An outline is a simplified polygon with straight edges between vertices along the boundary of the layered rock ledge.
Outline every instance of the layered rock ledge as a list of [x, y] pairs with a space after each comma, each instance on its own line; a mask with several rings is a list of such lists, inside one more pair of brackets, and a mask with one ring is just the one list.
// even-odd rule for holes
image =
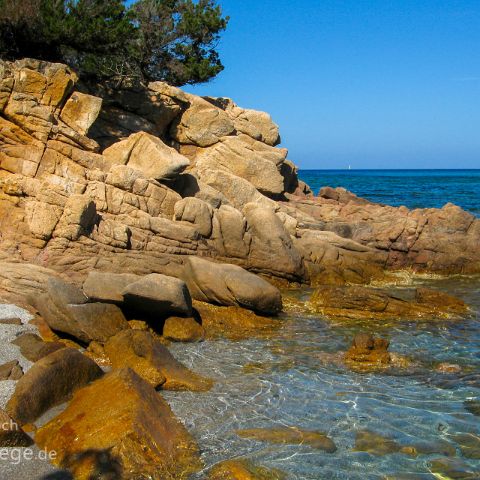
[[91, 270], [140, 274], [159, 273], [181, 277], [183, 266], [188, 256], [201, 256], [238, 265], [253, 272], [287, 280], [320, 284], [363, 283], [381, 276], [384, 269], [406, 268], [443, 273], [471, 273], [480, 271], [480, 220], [450, 204], [441, 209], [410, 210], [373, 204], [341, 189], [324, 188], [316, 198], [298, 178], [296, 166], [288, 158], [287, 149], [277, 147], [280, 141], [279, 130], [268, 114], [238, 107], [229, 99], [201, 98], [160, 82], [151, 83], [142, 90], [109, 92], [88, 89], [67, 66], [27, 59], [13, 63], [0, 61], [0, 258], [45, 266], [66, 273], [80, 283]]

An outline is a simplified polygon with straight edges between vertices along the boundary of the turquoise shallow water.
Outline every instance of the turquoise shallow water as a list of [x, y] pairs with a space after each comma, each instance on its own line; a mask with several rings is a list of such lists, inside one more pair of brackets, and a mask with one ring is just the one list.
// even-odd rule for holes
[[480, 216], [480, 170], [316, 170], [300, 170], [299, 175], [313, 190], [316, 195], [322, 186], [343, 187], [360, 196], [375, 202], [396, 206], [404, 205], [410, 208], [416, 208], [431, 207], [440, 208], [447, 202], [455, 203], [475, 215]]
[[[400, 320], [389, 324], [374, 323], [362, 324], [330, 322], [319, 316], [292, 314], [280, 317], [281, 329], [271, 338], [232, 342], [227, 340], [209, 341], [200, 344], [171, 346], [174, 354], [192, 369], [215, 379], [216, 385], [212, 391], [204, 394], [163, 392], [175, 412], [198, 440], [207, 469], [219, 461], [234, 458], [248, 458], [262, 465], [278, 468], [288, 473], [288, 478], [298, 480], [423, 479], [446, 478], [432, 475], [429, 464], [441, 454], [410, 456], [401, 453], [379, 456], [353, 451], [356, 431], [367, 429], [390, 437], [404, 445], [426, 442], [448, 441], [457, 449], [457, 459], [466, 473], [454, 478], [480, 478], [480, 460], [465, 457], [451, 436], [461, 433], [480, 434], [480, 418], [467, 411], [465, 401], [480, 400], [480, 277], [454, 277], [447, 279], [415, 279], [417, 283], [444, 290], [465, 299], [473, 308], [473, 318], [456, 322], [433, 319], [429, 322], [415, 323]], [[440, 207], [449, 200], [479, 216], [480, 171], [356, 171], [302, 171], [300, 176], [317, 191], [322, 185], [343, 186], [374, 201], [412, 207]], [[320, 362], [321, 353], [347, 349], [355, 333], [367, 329], [391, 340], [391, 351], [407, 355], [421, 366], [408, 374], [357, 374], [342, 367]], [[329, 454], [303, 446], [273, 445], [240, 438], [234, 433], [237, 428], [293, 426], [326, 432], [338, 446], [337, 452]], [[441, 362], [461, 365], [461, 374], [439, 374], [434, 368]], [[308, 298], [309, 291], [295, 292], [299, 298]], [[205, 478], [205, 472], [201, 472], [195, 479]]]
[[[261, 464], [285, 470], [291, 479], [376, 479], [393, 478], [430, 479], [429, 461], [442, 455], [421, 455], [415, 458], [402, 454], [394, 454], [381, 457], [352, 451], [356, 431], [366, 429], [386, 435], [405, 445], [420, 442], [446, 440], [457, 446], [450, 435], [469, 432], [480, 435], [480, 419], [467, 411], [464, 402], [473, 399], [480, 399], [480, 299], [479, 294], [480, 278], [454, 278], [447, 280], [425, 280], [420, 282], [459, 295], [473, 305], [476, 313], [472, 319], [456, 322], [438, 321], [418, 323], [400, 321], [387, 326], [332, 323], [321, 318], [286, 315], [281, 320], [283, 327], [272, 339], [235, 342], [225, 340], [209, 341], [199, 345], [174, 345], [174, 354], [191, 368], [216, 380], [216, 385], [210, 393], [202, 394], [169, 392], [164, 394], [174, 410], [200, 442], [206, 467], [233, 457], [249, 458]], [[347, 349], [354, 333], [370, 329], [391, 340], [391, 351], [403, 353], [423, 365], [410, 375], [362, 374], [353, 373], [340, 366], [325, 365], [318, 361], [321, 353]], [[323, 431], [333, 438], [339, 449], [333, 454], [322, 453], [305, 446], [272, 445], [240, 438], [233, 431], [242, 428], [272, 427], [283, 425]], [[464, 369], [463, 374], [439, 374], [432, 368], [439, 362], [456, 363]], [[480, 472], [480, 461], [464, 458], [458, 450], [457, 456], [466, 471]], [[243, 368], [253, 363], [265, 366], [259, 370]], [[204, 473], [194, 478], [204, 478]]]

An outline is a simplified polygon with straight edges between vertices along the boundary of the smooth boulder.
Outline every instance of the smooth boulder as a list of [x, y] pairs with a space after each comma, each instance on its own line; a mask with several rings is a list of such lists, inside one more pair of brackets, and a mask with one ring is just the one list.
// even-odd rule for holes
[[139, 275], [124, 273], [126, 274], [105, 273], [107, 272], [90, 271], [87, 277], [83, 284], [83, 290], [87, 297], [88, 297], [92, 300], [100, 302], [123, 303], [123, 291], [129, 284], [133, 283], [141, 278]]
[[189, 291], [185, 282], [179, 279], [160, 274], [151, 274], [143, 277], [137, 281], [129, 284], [123, 289], [122, 294], [127, 306], [141, 311], [147, 314], [165, 315], [172, 314], [178, 314], [191, 315], [191, 299]]
[[265, 280], [253, 274], [238, 266], [230, 264], [220, 264], [208, 261], [198, 257], [189, 257], [185, 263], [184, 278], [192, 297], [199, 301], [228, 306], [240, 306], [264, 314], [276, 314], [282, 310], [282, 300], [280, 291]]
[[73, 348], [64, 348], [48, 355], [37, 362], [30, 369], [18, 382], [14, 393], [7, 405], [7, 412], [22, 425], [33, 422], [44, 413], [52, 407], [62, 403], [70, 398], [74, 391], [101, 377], [103, 373], [95, 362]]
[[198, 323], [193, 317], [169, 317], [165, 322], [163, 330], [163, 335], [166, 339], [178, 342], [195, 342], [202, 341], [205, 337], [205, 330], [200, 323]]

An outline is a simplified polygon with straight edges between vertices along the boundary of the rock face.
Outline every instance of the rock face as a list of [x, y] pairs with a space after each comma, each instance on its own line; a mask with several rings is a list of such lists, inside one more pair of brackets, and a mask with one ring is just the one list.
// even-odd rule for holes
[[103, 375], [102, 370], [91, 360], [76, 350], [69, 348], [64, 348], [48, 355], [37, 362], [33, 366], [18, 382], [14, 394], [7, 404], [7, 412], [22, 425], [33, 422], [50, 408], [63, 402], [70, 398], [74, 391]]
[[316, 289], [310, 300], [309, 305], [312, 310], [325, 316], [334, 318], [339, 317], [353, 319], [383, 319], [448, 318], [457, 318], [468, 315], [469, 309], [465, 303], [458, 299], [442, 292], [421, 288], [393, 293], [385, 290], [367, 287], [353, 286], [324, 286]]
[[42, 448], [57, 452], [56, 464], [64, 466], [74, 454], [95, 450], [108, 450], [112, 456], [118, 458], [123, 470], [123, 478], [130, 480], [148, 477], [154, 480], [164, 480], [185, 479], [201, 467], [197, 445], [180, 422], [176, 420], [168, 405], [149, 384], [129, 369], [115, 370], [87, 387], [78, 391], [64, 412], [36, 432], [36, 443]]
[[0, 61], [0, 260], [35, 264], [65, 273], [76, 283], [83, 282], [90, 271], [146, 275], [153, 273], [181, 277], [181, 268], [188, 256], [201, 256], [243, 267], [249, 271], [296, 282], [326, 284], [364, 283], [381, 277], [385, 268], [402, 268], [449, 273], [472, 273], [480, 271], [480, 220], [449, 204], [440, 210], [410, 210], [373, 204], [343, 190], [325, 188], [317, 198], [298, 178], [295, 165], [287, 158], [287, 149], [275, 147], [280, 141], [279, 130], [268, 114], [240, 108], [229, 99], [200, 98], [158, 81], [150, 84], [143, 90], [125, 90], [107, 93], [99, 86], [96, 91], [75, 91], [77, 75], [65, 66], [27, 59], [15, 63]]
[[194, 257], [189, 257], [185, 268], [184, 277], [192, 296], [197, 300], [227, 306], [237, 305], [263, 314], [277, 314], [282, 307], [281, 295], [278, 289], [259, 277], [250, 273], [238, 266], [225, 264], [218, 264]]

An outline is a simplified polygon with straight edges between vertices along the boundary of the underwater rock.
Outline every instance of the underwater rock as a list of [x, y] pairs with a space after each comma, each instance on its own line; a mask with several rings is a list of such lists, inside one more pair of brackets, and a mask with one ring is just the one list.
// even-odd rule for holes
[[391, 358], [388, 352], [389, 342], [388, 340], [370, 335], [371, 334], [362, 333], [355, 335], [351, 348], [345, 353], [345, 360], [347, 364], [351, 363], [356, 364], [378, 364], [387, 365], [391, 363]]
[[478, 480], [479, 477], [478, 472], [474, 472], [468, 465], [459, 459], [447, 458], [437, 458], [439, 459], [434, 459], [429, 462], [432, 473], [438, 478], [444, 478], [454, 480]]
[[393, 292], [384, 289], [356, 286], [322, 286], [314, 291], [309, 302], [309, 306], [311, 310], [331, 318], [345, 318], [357, 320], [380, 319], [420, 319], [453, 318], [465, 316], [469, 311], [468, 306], [462, 301], [450, 295], [424, 288], [418, 288], [411, 291], [406, 290]]
[[464, 402], [465, 409], [474, 415], [479, 416], [480, 416], [480, 401], [476, 400], [468, 400]]
[[208, 480], [286, 480], [287, 476], [282, 472], [276, 469], [270, 469], [260, 466], [258, 466], [247, 460], [227, 460], [216, 465], [211, 469], [208, 476]]
[[337, 449], [334, 441], [322, 432], [303, 430], [296, 427], [279, 427], [268, 429], [258, 428], [238, 430], [235, 432], [241, 437], [263, 442], [278, 444], [307, 445], [315, 449], [322, 450], [328, 453], [334, 453]]
[[72, 455], [93, 450], [106, 450], [121, 463], [124, 474], [123, 479], [128, 480], [147, 478], [154, 480], [186, 480], [189, 475], [199, 470], [201, 466], [198, 447], [191, 436], [173, 414], [169, 406], [153, 388], [130, 369], [120, 369], [112, 372], [88, 386], [76, 392], [72, 400], [64, 411], [36, 432], [36, 442], [40, 447], [58, 453], [54, 460], [56, 465], [66, 466]]
[[460, 447], [462, 454], [465, 458], [476, 459], [480, 459], [480, 436], [476, 435], [472, 433], [466, 433], [462, 434], [451, 435], [452, 440], [456, 442]]
[[448, 442], [440, 441], [429, 442], [425, 441], [412, 444], [403, 445], [388, 437], [368, 430], [362, 430], [356, 432], [354, 451], [366, 452], [378, 456], [382, 456], [396, 453], [400, 453], [414, 457], [421, 455], [439, 454], [452, 457], [456, 455], [456, 450], [454, 446]]

